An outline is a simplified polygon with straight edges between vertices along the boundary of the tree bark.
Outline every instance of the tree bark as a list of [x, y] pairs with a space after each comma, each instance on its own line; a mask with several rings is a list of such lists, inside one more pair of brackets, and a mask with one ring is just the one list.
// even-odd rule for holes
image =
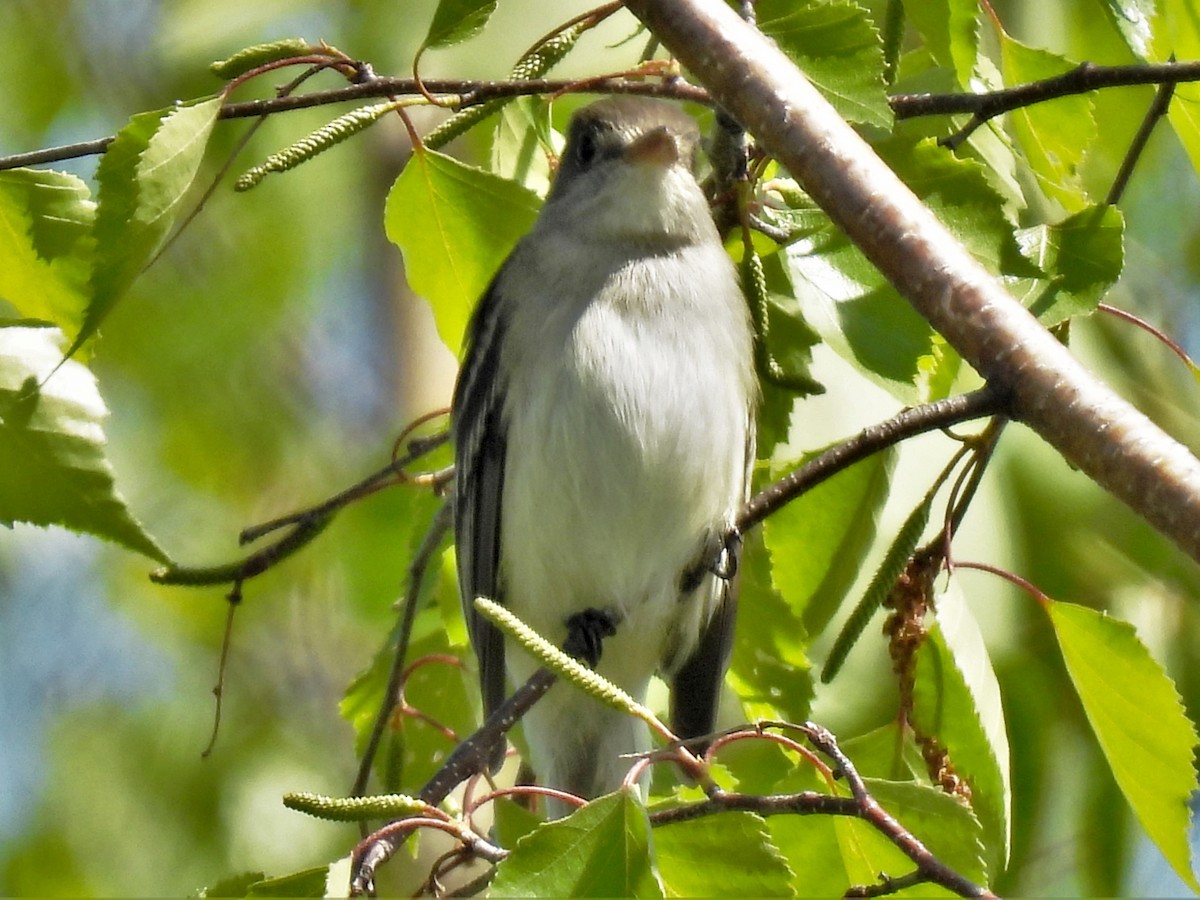
[[1124, 502], [1196, 560], [1200, 562], [1200, 460], [1091, 374], [959, 244], [941, 223], [889, 169], [771, 41], [741, 19], [721, 0], [624, 0], [626, 4], [722, 105], [776, 157], [903, 295], [985, 379], [1012, 396], [1012, 417], [1032, 428], [1071, 463]]

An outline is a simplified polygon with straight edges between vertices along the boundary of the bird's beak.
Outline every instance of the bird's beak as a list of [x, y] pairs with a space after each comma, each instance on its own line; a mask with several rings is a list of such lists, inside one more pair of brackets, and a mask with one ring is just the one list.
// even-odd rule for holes
[[680, 160], [680, 152], [676, 140], [667, 128], [659, 126], [637, 137], [626, 149], [624, 155], [627, 160], [634, 163], [643, 163], [660, 166], [664, 168], [670, 167]]

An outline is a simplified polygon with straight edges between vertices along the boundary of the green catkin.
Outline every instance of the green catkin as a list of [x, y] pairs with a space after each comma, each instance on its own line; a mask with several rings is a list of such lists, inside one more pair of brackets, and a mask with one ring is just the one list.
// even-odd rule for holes
[[[567, 29], [534, 48], [521, 57], [512, 70], [510, 77], [514, 80], [529, 80], [543, 77], [552, 67], [562, 60], [587, 28], [581, 23], [571, 28]], [[442, 147], [509, 103], [514, 98], [498, 98], [471, 107], [454, 114], [425, 137], [423, 141], [428, 148], [435, 149]]]
[[335, 798], [323, 795], [304, 792], [285, 794], [283, 800], [285, 807], [318, 818], [334, 821], [359, 821], [365, 819], [390, 819], [417, 813], [426, 808], [427, 804], [407, 795], [393, 794], [345, 798]]
[[212, 62], [209, 67], [212, 73], [223, 80], [232, 80], [260, 66], [292, 57], [308, 55], [313, 52], [313, 47], [307, 40], [300, 38], [287, 38], [246, 48], [225, 59]]
[[829, 654], [821, 674], [821, 682], [827, 684], [836, 676], [853, 646], [857, 643], [874, 612], [881, 607], [908, 563], [929, 520], [933, 497], [932, 492], [908, 517], [878, 568], [863, 596], [839, 634]]
[[261, 164], [250, 169], [240, 176], [235, 183], [235, 191], [244, 192], [258, 185], [268, 174], [288, 171], [363, 130], [387, 113], [416, 101], [403, 100], [387, 102], [359, 108], [336, 118], [286, 148], [271, 155]]

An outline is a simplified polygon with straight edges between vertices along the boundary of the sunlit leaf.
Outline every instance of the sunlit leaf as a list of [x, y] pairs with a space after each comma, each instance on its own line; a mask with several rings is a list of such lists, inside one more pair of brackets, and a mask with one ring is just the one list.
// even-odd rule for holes
[[[1045, 194], [1060, 203], [1067, 212], [1077, 212], [1089, 204], [1089, 200], [1079, 176], [1079, 167], [1097, 132], [1092, 95], [1081, 94], [1021, 108], [1009, 114], [1009, 121], [1032, 171]], [[1001, 32], [999, 38], [1006, 85], [1016, 85], [1049, 79], [1075, 67], [1069, 60], [1043, 50], [1029, 47]]]
[[1088, 208], [1054, 225], [1042, 225], [1016, 232], [1023, 253], [1046, 274], [1040, 277], [1009, 280], [1009, 288], [1048, 328], [1074, 316], [1092, 312], [1105, 293], [1118, 280], [1124, 265], [1124, 219], [1119, 209], [1106, 205]]
[[1174, 685], [1138, 638], [1132, 626], [1089, 608], [1055, 601], [1046, 607], [1073, 684], [1116, 780], [1143, 827], [1176, 872], [1192, 890], [1200, 892], [1200, 884], [1193, 873], [1188, 838], [1190, 819], [1188, 801], [1198, 786], [1192, 758], [1200, 739], [1185, 713]]
[[413, 290], [431, 303], [440, 336], [450, 349], [459, 351], [470, 312], [519, 238], [531, 228], [541, 201], [533, 193], [515, 183], [468, 166], [442, 154], [425, 150], [415, 152], [389, 193], [385, 211], [385, 226], [389, 238], [399, 246], [404, 256], [406, 276]]
[[865, 10], [849, 0], [759, 0], [755, 8], [758, 27], [776, 42], [841, 114], [850, 121], [889, 127], [893, 119], [882, 80], [883, 56], [879, 35]]
[[479, 33], [485, 26], [497, 6], [497, 0], [441, 0], [436, 10], [422, 45], [425, 48], [437, 48], [465, 41]]
[[979, 51], [978, 3], [974, 0], [908, 0], [903, 5], [908, 19], [924, 37], [928, 48], [939, 64], [953, 69], [960, 87], [969, 87], [974, 74]]
[[1139, 58], [1145, 60], [1151, 56], [1155, 22], [1158, 16], [1158, 3], [1154, 0], [1106, 0], [1106, 7], [1130, 50]]
[[245, 897], [325, 897], [330, 866], [324, 865], [262, 880], [250, 885]]
[[657, 828], [653, 832], [655, 854], [667, 897], [778, 897], [791, 895], [792, 872], [772, 841], [764, 819], [747, 812], [732, 812]]
[[987, 882], [987, 867], [984, 861], [983, 830], [977, 818], [968, 806], [955, 797], [929, 785], [866, 778], [866, 785], [872, 796], [908, 830], [914, 834], [938, 859], [961, 875], [979, 884]]
[[[786, 250], [796, 295], [806, 319], [830, 346], [863, 373], [906, 403], [927, 402], [945, 395], [959, 364], [952, 349], [936, 338], [931, 326], [902, 298], [840, 231], [807, 214], [802, 220], [804, 229]], [[956, 237], [991, 271], [1013, 277], [1037, 277], [1040, 271], [1022, 254], [1013, 234], [1004, 199], [991, 187], [980, 163], [958, 159], [929, 140], [892, 139], [874, 148]], [[789, 206], [799, 211], [812, 202], [789, 196]]]
[[108, 147], [97, 170], [98, 204], [95, 219], [95, 262], [90, 279], [90, 298], [82, 326], [68, 351], [69, 356], [94, 335], [103, 320], [164, 242], [182, 210], [182, 202], [199, 169], [221, 102], [219, 96], [206, 100], [133, 116]]
[[918, 651], [913, 694], [912, 724], [920, 734], [936, 738], [946, 751], [956, 774], [966, 781], [971, 791], [971, 805], [980, 822], [990, 871], [1000, 871], [1008, 860], [1011, 822], [1011, 788], [1008, 740], [998, 684], [977, 625], [954, 583], [936, 599], [936, 620]]
[[651, 833], [645, 810], [630, 791], [619, 791], [596, 800], [565, 818], [543, 825], [519, 841], [509, 857], [498, 865], [490, 893], [499, 897], [664, 897], [663, 888], [656, 871], [651, 851]]
[[[1158, 14], [1151, 18], [1154, 39], [1152, 45], [1152, 62], [1164, 62], [1173, 57], [1179, 60], [1200, 60], [1200, 23], [1193, 0], [1160, 0]], [[1200, 174], [1200, 85], [1192, 83], [1181, 83], [1176, 86], [1167, 117], [1190, 159], [1194, 170]]]
[[747, 719], [781, 719], [789, 721], [804, 721], [808, 716], [813, 695], [813, 680], [806, 654], [808, 642], [800, 613], [782, 598], [772, 583], [768, 556], [759, 536], [753, 532], [748, 535], [739, 571], [741, 576], [741, 593], [733, 654], [726, 680], [738, 696]]
[[103, 422], [108, 413], [90, 369], [72, 360], [53, 371], [62, 358], [62, 333], [56, 329], [12, 326], [0, 328], [0, 472], [9, 473], [0, 479], [0, 523], [25, 522], [41, 526], [56, 525], [108, 539], [164, 563], [168, 556], [130, 513], [114, 484], [114, 475], [107, 458]]
[[67, 332], [74, 332], [82, 321], [93, 254], [91, 228], [95, 210], [86, 183], [73, 175], [52, 171], [18, 169], [0, 172], [0, 298], [9, 302], [21, 317], [51, 322]]
[[[801, 616], [809, 634], [819, 634], [840, 607], [874, 540], [878, 515], [887, 498], [896, 456], [884, 451], [858, 463], [792, 501], [770, 517], [764, 525], [764, 539], [771, 558], [772, 580], [779, 592]], [[800, 466], [800, 461], [775, 467], [775, 477]]]

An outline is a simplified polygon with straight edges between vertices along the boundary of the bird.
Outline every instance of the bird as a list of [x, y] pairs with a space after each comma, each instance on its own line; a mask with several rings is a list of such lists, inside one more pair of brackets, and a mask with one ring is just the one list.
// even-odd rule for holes
[[[587, 663], [642, 703], [656, 673], [671, 686], [671, 728], [683, 739], [711, 733], [732, 645], [737, 599], [737, 579], [712, 560], [735, 560], [741, 545], [728, 539], [735, 512], [746, 499], [754, 451], [758, 391], [753, 362], [753, 327], [738, 279], [694, 172], [701, 137], [694, 119], [675, 104], [645, 98], [616, 95], [585, 106], [573, 114], [556, 176], [536, 221], [501, 266], [472, 314], [450, 412], [455, 448], [454, 525], [459, 585], [488, 715], [539, 665], [473, 609], [477, 595], [500, 602], [549, 640], [560, 645], [573, 630], [591, 649]], [[559, 682], [521, 721], [533, 771], [541, 785], [592, 799], [621, 787], [634, 755], [650, 749], [646, 724], [607, 706], [569, 683]], [[551, 818], [572, 808], [550, 801]]]

